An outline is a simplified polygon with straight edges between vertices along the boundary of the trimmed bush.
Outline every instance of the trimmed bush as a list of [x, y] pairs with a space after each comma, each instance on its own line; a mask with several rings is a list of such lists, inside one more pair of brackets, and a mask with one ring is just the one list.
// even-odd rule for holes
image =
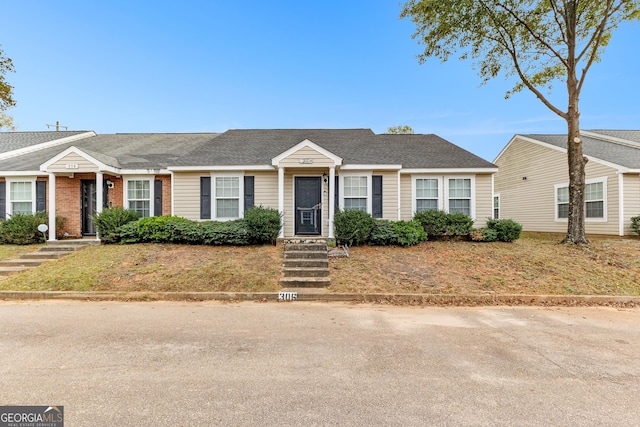
[[631, 217], [631, 230], [640, 235], [640, 216], [633, 216], [635, 217]]
[[496, 231], [497, 235], [497, 240], [504, 242], [511, 242], [517, 240], [520, 236], [522, 230], [522, 226], [518, 223], [510, 219], [487, 219], [487, 227], [491, 229]]
[[417, 212], [414, 216], [414, 220], [420, 223], [427, 234], [429, 238], [438, 240], [456, 238], [468, 236], [473, 229], [473, 220], [468, 216], [462, 213], [453, 213], [449, 214], [443, 211], [431, 210]]
[[387, 220], [376, 220], [376, 223], [374, 227], [371, 232], [369, 240], [369, 244], [376, 246], [397, 245], [398, 243], [398, 234], [392, 222]]
[[117, 230], [120, 227], [126, 224], [139, 219], [139, 215], [135, 211], [127, 210], [122, 207], [105, 208], [102, 212], [92, 217], [99, 234], [100, 238], [103, 243], [115, 243], [119, 241]]
[[368, 242], [372, 231], [376, 224], [376, 220], [368, 213], [360, 210], [339, 210], [334, 217], [334, 228], [336, 241], [340, 244], [347, 244], [351, 246], [364, 244]]
[[138, 235], [141, 242], [166, 243], [175, 241], [174, 234], [174, 225], [177, 223], [183, 223], [191, 221], [181, 217], [167, 215], [165, 216], [160, 216], [143, 218], [136, 222]]
[[0, 222], [0, 243], [6, 244], [25, 245], [45, 242], [45, 236], [37, 229], [39, 225], [48, 223], [48, 214], [45, 212], [38, 212], [35, 214], [22, 214], [16, 213], [12, 215], [10, 219]]
[[420, 223], [416, 221], [398, 221], [393, 223], [393, 227], [397, 235], [397, 243], [405, 247], [413, 246], [427, 240], [427, 234]]
[[213, 221], [201, 223], [200, 228], [202, 239], [202, 243], [206, 245], [235, 245], [242, 246], [251, 244], [251, 237], [244, 220], [240, 219], [238, 220], [222, 222]]
[[498, 240], [497, 230], [487, 228], [478, 229], [472, 230], [469, 236], [472, 241], [483, 242], [494, 242]]
[[252, 242], [255, 243], [268, 243], [275, 244], [277, 238], [282, 226], [282, 217], [277, 209], [267, 208], [260, 206], [254, 206], [245, 212], [244, 216], [244, 220]]

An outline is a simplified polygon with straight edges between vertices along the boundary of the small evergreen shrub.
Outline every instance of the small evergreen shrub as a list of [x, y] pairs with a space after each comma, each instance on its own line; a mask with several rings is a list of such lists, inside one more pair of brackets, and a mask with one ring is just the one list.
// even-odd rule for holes
[[127, 210], [122, 207], [113, 207], [111, 208], [106, 208], [100, 213], [92, 217], [93, 220], [99, 234], [100, 238], [103, 243], [115, 243], [119, 241], [118, 236], [117, 229], [122, 226], [128, 223], [139, 219], [139, 215], [135, 211]]
[[473, 219], [467, 215], [462, 213], [451, 213], [447, 215], [447, 236], [452, 237], [463, 237], [468, 236], [473, 229]]
[[498, 240], [497, 230], [487, 228], [478, 229], [472, 230], [469, 236], [472, 241], [483, 242], [494, 242]]
[[376, 246], [397, 245], [398, 243], [398, 234], [392, 222], [387, 220], [376, 220], [376, 223], [374, 227], [371, 232], [369, 240], [369, 244]]
[[398, 221], [393, 223], [393, 227], [397, 235], [397, 243], [402, 246], [407, 247], [416, 245], [426, 240], [427, 240], [427, 234], [420, 223], [416, 221]]
[[37, 229], [40, 224], [48, 224], [48, 214], [45, 212], [38, 212], [35, 214], [23, 214], [15, 213], [8, 219], [1, 222], [0, 229], [0, 243], [5, 244], [25, 245], [45, 242], [46, 238], [44, 234]]
[[421, 224], [424, 230], [430, 238], [441, 239], [447, 235], [447, 212], [436, 210], [427, 210], [425, 211], [417, 212], [413, 219]]
[[209, 245], [235, 245], [240, 246], [249, 245], [251, 242], [251, 237], [244, 220], [242, 219], [223, 222], [213, 221], [205, 222], [200, 225], [202, 240], [202, 244]]
[[136, 222], [139, 239], [140, 242], [144, 242], [165, 243], [174, 241], [174, 224], [179, 223], [190, 222], [185, 218], [168, 215], [164, 216], [160, 216], [143, 218]]
[[368, 242], [372, 231], [376, 224], [376, 220], [368, 213], [360, 210], [339, 210], [334, 217], [334, 227], [335, 237], [338, 243], [353, 245], [361, 245]]
[[631, 228], [635, 233], [640, 235], [640, 216], [633, 216], [635, 217], [631, 217]]
[[497, 233], [497, 240], [504, 242], [512, 242], [519, 239], [522, 229], [522, 225], [510, 219], [487, 219], [487, 227], [493, 230]]
[[277, 209], [267, 208], [260, 206], [254, 206], [245, 212], [244, 216], [244, 220], [252, 242], [255, 243], [275, 243], [282, 226], [282, 217], [280, 213]]

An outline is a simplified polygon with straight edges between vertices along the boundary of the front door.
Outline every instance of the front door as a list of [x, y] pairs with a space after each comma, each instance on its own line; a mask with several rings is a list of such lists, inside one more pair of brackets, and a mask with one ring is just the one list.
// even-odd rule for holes
[[[96, 229], [92, 217], [97, 213], [97, 201], [96, 180], [81, 180], [81, 229], [82, 235], [96, 235]], [[107, 207], [108, 195], [108, 187], [105, 180], [103, 183], [103, 207]]]
[[295, 235], [321, 235], [322, 212], [321, 208], [322, 200], [322, 177], [295, 177]]

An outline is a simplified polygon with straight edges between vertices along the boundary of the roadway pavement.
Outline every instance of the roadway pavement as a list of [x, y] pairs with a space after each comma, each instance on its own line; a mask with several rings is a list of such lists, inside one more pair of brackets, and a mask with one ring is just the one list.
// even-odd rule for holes
[[230, 425], [308, 426], [312, 425], [467, 426], [640, 426], [640, 308], [583, 307], [417, 307], [365, 304], [303, 302], [94, 302], [90, 301], [0, 301], [0, 405], [64, 405], [66, 426], [193, 426]]

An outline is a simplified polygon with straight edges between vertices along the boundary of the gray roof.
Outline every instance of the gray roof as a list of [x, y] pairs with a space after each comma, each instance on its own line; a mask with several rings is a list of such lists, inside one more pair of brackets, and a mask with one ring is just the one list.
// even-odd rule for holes
[[115, 134], [99, 135], [59, 145], [0, 161], [0, 171], [29, 171], [38, 170], [41, 165], [66, 149], [72, 146], [79, 148], [99, 161], [110, 166], [127, 169], [162, 169], [172, 164], [182, 155], [189, 152], [199, 145], [216, 137], [218, 133], [197, 133], [193, 134]]
[[[635, 147], [631, 145], [615, 143], [610, 141], [582, 135], [583, 152], [586, 155], [631, 169], [640, 169], [640, 147]], [[528, 134], [523, 136], [556, 146], [566, 150], [567, 148], [567, 134]], [[597, 132], [605, 135], [601, 130]], [[623, 131], [626, 132], [638, 132], [636, 131]]]
[[635, 142], [640, 143], [640, 130], [591, 130], [588, 132], [592, 132], [600, 134], [613, 137]]
[[272, 130], [230, 130], [213, 139], [202, 144], [190, 153], [183, 156], [173, 165], [178, 166], [237, 165], [268, 165], [272, 159], [303, 141], [307, 139], [343, 159], [343, 164], [362, 164], [381, 165], [398, 164], [406, 168], [496, 168], [493, 164], [435, 135], [376, 135], [369, 129], [276, 129]]
[[43, 131], [39, 132], [0, 132], [0, 153], [11, 151], [27, 147], [77, 135], [88, 132], [89, 131]]

